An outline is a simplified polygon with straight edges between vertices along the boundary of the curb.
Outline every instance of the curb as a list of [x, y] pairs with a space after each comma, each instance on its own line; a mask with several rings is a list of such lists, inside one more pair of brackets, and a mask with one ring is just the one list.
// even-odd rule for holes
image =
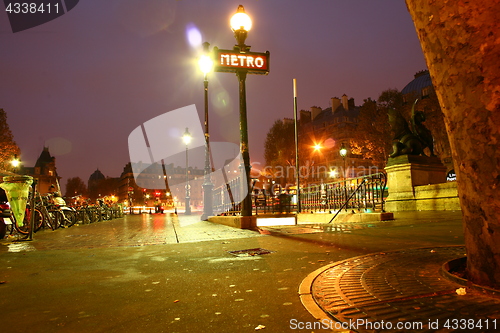
[[441, 267], [441, 275], [447, 279], [458, 284], [478, 291], [484, 294], [487, 294], [492, 296], [499, 297], [500, 295], [500, 290], [495, 289], [488, 287], [475, 284], [466, 279], [450, 273], [450, 270], [466, 261], [467, 257], [460, 258], [454, 259], [444, 263]]
[[[421, 250], [441, 248], [458, 247], [463, 247], [463, 245], [445, 246], [424, 247], [407, 249], [403, 249], [384, 252], [379, 252], [357, 256], [336, 262], [322, 267], [308, 274], [299, 286], [298, 292], [301, 302], [306, 309], [313, 317], [319, 321], [327, 320], [330, 322], [341, 322], [334, 317], [329, 316], [316, 302], [312, 290], [313, 284], [319, 275], [331, 268], [350, 262], [359, 258], [364, 258], [377, 255], [402, 252], [403, 251]], [[331, 328], [332, 332], [352, 333], [356, 331], [345, 329], [337, 329]], [[444, 276], [443, 268], [441, 268], [442, 272], [440, 273]], [[446, 275], [445, 278], [449, 279]], [[446, 262], [443, 267], [447, 264]], [[450, 273], [446, 272], [450, 275]]]
[[[348, 260], [341, 261], [324, 266], [312, 272], [303, 280], [299, 286], [298, 292], [301, 302], [306, 309], [313, 317], [319, 321], [337, 321], [336, 319], [331, 317], [327, 315], [324, 311], [316, 302], [312, 293], [312, 286], [317, 276], [330, 268], [338, 265], [343, 262]], [[332, 332], [352, 333], [353, 331], [349, 330], [335, 329], [331, 329]]]

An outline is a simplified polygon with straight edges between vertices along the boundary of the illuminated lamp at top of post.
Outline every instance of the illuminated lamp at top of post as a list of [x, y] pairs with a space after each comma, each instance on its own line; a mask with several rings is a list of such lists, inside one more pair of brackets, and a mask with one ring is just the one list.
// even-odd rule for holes
[[11, 166], [13, 167], [13, 170], [16, 174], [20, 166], [21, 162], [16, 153], [13, 158], [10, 162]]
[[236, 45], [240, 48], [240, 52], [245, 52], [248, 46], [244, 44], [247, 37], [248, 33], [252, 27], [252, 21], [248, 14], [246, 14], [243, 6], [239, 5], [236, 13], [231, 17], [230, 21], [230, 25], [233, 31], [238, 44]]
[[346, 160], [347, 152], [348, 152], [346, 147], [345, 146], [344, 142], [342, 142], [339, 152], [339, 153], [343, 160], [343, 166], [344, 170], [343, 171], [343, 176], [345, 180], [347, 178], [346, 169]]

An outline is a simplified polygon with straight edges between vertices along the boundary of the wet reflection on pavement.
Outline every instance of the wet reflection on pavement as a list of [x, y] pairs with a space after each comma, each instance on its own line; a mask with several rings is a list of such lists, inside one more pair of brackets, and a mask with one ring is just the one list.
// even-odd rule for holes
[[147, 214], [125, 215], [123, 218], [84, 225], [76, 225], [70, 228], [53, 231], [43, 230], [34, 234], [33, 241], [21, 241], [15, 236], [0, 242], [0, 252], [15, 252], [56, 249], [87, 248], [130, 246], [140, 246], [162, 244], [170, 244], [212, 240], [254, 237], [263, 236], [255, 231], [239, 229], [200, 220], [200, 215], [182, 216], [166, 213], [168, 214]]

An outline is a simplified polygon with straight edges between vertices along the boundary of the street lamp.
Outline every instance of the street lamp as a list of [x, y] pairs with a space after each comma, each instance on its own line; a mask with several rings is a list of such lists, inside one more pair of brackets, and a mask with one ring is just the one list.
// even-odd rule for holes
[[19, 167], [21, 163], [17, 155], [18, 154], [15, 154], [13, 159], [10, 161], [12, 162], [10, 162], [13, 168], [14, 173], [17, 173]]
[[[242, 165], [239, 167], [244, 170], [246, 182], [246, 190], [245, 186], [241, 186], [241, 194], [240, 198], [241, 202], [241, 216], [252, 216], [252, 207], [250, 189], [250, 163], [248, 143], [247, 113], [246, 104], [246, 83], [245, 83], [248, 70], [246, 69], [238, 69], [236, 72], [239, 82], [240, 123], [240, 149], [242, 157]], [[236, 46], [241, 54], [249, 51], [249, 46], [245, 45], [245, 41], [248, 33], [252, 26], [251, 18], [245, 13], [243, 5], [239, 5], [237, 11], [232, 17], [230, 21], [231, 27], [238, 44]]]
[[245, 42], [248, 32], [252, 26], [252, 21], [250, 17], [246, 14], [243, 6], [239, 5], [236, 13], [231, 17], [230, 24], [241, 51], [245, 51], [246, 47]]
[[335, 178], [337, 175], [337, 170], [333, 169], [332, 168], [329, 172], [330, 179], [331, 178]]
[[230, 25], [236, 39], [237, 43], [232, 50], [225, 50], [214, 47], [213, 51], [215, 62], [214, 71], [221, 72], [235, 73], [239, 82], [239, 99], [240, 121], [240, 146], [241, 164], [240, 162], [241, 179], [245, 178], [245, 182], [240, 185], [241, 216], [248, 217], [252, 215], [252, 200], [250, 190], [251, 186], [250, 171], [250, 162], [248, 144], [248, 131], [247, 120], [246, 97], [246, 78], [247, 74], [254, 74], [267, 75], [269, 72], [269, 62], [270, 54], [268, 50], [264, 53], [258, 52], [250, 52], [250, 46], [245, 44], [248, 32], [252, 27], [252, 20], [245, 12], [244, 8], [241, 4], [230, 20]]
[[346, 163], [347, 149], [344, 144], [344, 142], [342, 142], [341, 147], [339, 151], [339, 153], [343, 160], [343, 169], [344, 187], [344, 192], [346, 203], [346, 212], [347, 210], [347, 199], [348, 201], [347, 195], [347, 191], [346, 172]]
[[186, 146], [186, 186], [185, 207], [185, 215], [191, 215], [190, 200], [190, 188], [189, 184], [188, 165], [188, 145], [190, 142], [192, 138], [187, 127], [183, 135], [182, 139]]
[[212, 71], [213, 67], [213, 63], [212, 59], [209, 55], [209, 42], [203, 43], [204, 53], [199, 60], [199, 66], [204, 75], [204, 88], [205, 124], [205, 161], [203, 190], [204, 204], [203, 213], [200, 220], [207, 220], [209, 216], [213, 216], [212, 202], [213, 204], [212, 198], [213, 184], [211, 181], [210, 172], [211, 174], [210, 159], [209, 128], [208, 101], [208, 73]]
[[344, 144], [344, 142], [342, 142], [341, 147], [339, 153], [340, 155], [343, 159], [344, 168], [343, 173], [344, 179], [346, 179], [346, 159], [345, 159], [347, 155], [347, 149]]

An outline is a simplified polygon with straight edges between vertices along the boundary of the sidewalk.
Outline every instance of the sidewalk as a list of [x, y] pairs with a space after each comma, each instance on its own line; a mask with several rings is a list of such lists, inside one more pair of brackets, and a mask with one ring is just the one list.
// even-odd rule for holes
[[[500, 300], [478, 290], [466, 287], [466, 295], [457, 295], [457, 289], [464, 287], [441, 276], [441, 267], [446, 261], [464, 256], [461, 214], [456, 212], [410, 212], [396, 215], [397, 220], [372, 223], [322, 224], [264, 227], [259, 232], [232, 228], [199, 220], [199, 215], [177, 216], [154, 214], [129, 215], [117, 220], [36, 233], [32, 242], [0, 241], [0, 277], [2, 293], [0, 318], [5, 322], [16, 319], [16, 325], [8, 328], [6, 332], [161, 332], [252, 332], [262, 324], [264, 332], [326, 332], [330, 331], [385, 332], [425, 332], [448, 331], [447, 327], [462, 331], [460, 325], [467, 325], [467, 332], [497, 332], [500, 324]], [[270, 254], [242, 257], [233, 256], [228, 252], [254, 248], [270, 250]]]
[[[12, 251], [19, 250], [56, 250], [82, 248], [90, 248], [136, 246], [183, 243], [253, 237], [262, 236], [254, 231], [236, 229], [200, 220], [200, 214], [186, 215], [177, 215], [169, 213], [163, 214], [143, 214], [124, 215], [123, 219], [100, 222], [53, 231], [47, 230], [33, 234], [34, 242], [20, 242], [12, 243], [17, 237], [1, 241]], [[136, 223], [139, 219], [141, 223]], [[2, 249], [0, 246], [0, 254]]]
[[[381, 331], [394, 332], [429, 332], [442, 331], [495, 332], [500, 330], [500, 292], [469, 284], [465, 280], [450, 275], [442, 265], [451, 260], [465, 257], [465, 246], [443, 246], [396, 251], [380, 252], [352, 258], [325, 266], [310, 274], [300, 285], [299, 294], [302, 302], [311, 314], [327, 327], [339, 332], [377, 332]], [[395, 225], [450, 221], [461, 222], [461, 215], [453, 212], [402, 212], [396, 214], [396, 220], [392, 222], [380, 222]], [[339, 226], [332, 226], [338, 230]]]

